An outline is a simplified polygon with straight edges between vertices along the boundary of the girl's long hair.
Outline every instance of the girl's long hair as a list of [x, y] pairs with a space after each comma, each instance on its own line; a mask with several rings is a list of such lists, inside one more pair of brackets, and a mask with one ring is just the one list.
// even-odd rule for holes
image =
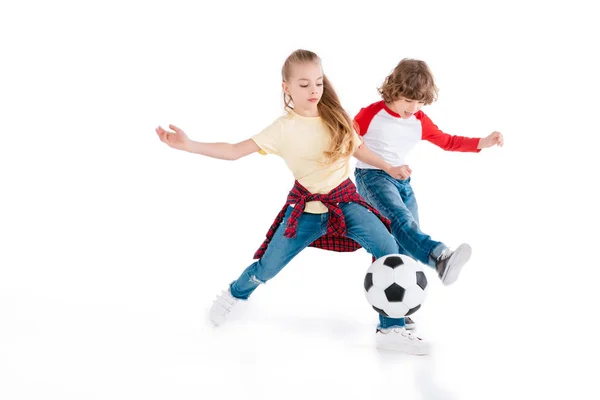
[[[338, 97], [331, 83], [325, 74], [323, 74], [323, 93], [318, 105], [319, 116], [322, 118], [328, 129], [331, 137], [330, 146], [325, 152], [325, 158], [327, 163], [331, 163], [351, 156], [353, 151], [353, 142], [354, 130], [352, 120], [342, 107]], [[292, 65], [313, 62], [321, 65], [321, 61], [317, 54], [308, 50], [299, 49], [293, 52], [286, 60], [282, 68], [282, 78], [285, 83], [290, 79]], [[284, 93], [284, 106], [287, 111], [293, 109], [293, 100], [289, 94]]]

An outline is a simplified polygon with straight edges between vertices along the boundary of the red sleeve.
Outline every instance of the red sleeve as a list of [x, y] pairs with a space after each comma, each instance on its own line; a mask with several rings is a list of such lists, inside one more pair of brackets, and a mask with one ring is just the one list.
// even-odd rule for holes
[[482, 150], [477, 148], [480, 138], [474, 138], [452, 135], [443, 132], [434, 124], [428, 116], [421, 111], [418, 111], [414, 116], [421, 121], [422, 129], [422, 140], [426, 140], [434, 144], [447, 151], [472, 152], [479, 152]]
[[375, 115], [383, 108], [383, 100], [361, 109], [354, 119], [355, 130], [356, 129], [360, 136], [364, 136], [367, 132], [370, 124]]

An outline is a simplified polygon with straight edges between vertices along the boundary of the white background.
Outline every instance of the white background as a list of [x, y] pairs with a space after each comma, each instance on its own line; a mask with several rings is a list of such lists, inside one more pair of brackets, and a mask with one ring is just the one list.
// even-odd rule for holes
[[[598, 21], [587, 2], [519, 1], [484, 2], [328, 1], [263, 2], [5, 1], [0, 8], [0, 399], [360, 399], [393, 398], [414, 399], [599, 398], [595, 377], [599, 353], [598, 304], [597, 172], [599, 67], [597, 56]], [[376, 316], [363, 297], [362, 280], [371, 258], [364, 250], [343, 254], [308, 248], [277, 277], [258, 290], [227, 325], [213, 329], [206, 316], [213, 298], [250, 263], [294, 180], [280, 158], [255, 154], [236, 162], [220, 161], [169, 149], [153, 133], [157, 125], [177, 124], [195, 140], [237, 142], [249, 138], [282, 114], [280, 67], [288, 54], [300, 47], [319, 53], [325, 70], [350, 115], [378, 99], [376, 88], [402, 57], [427, 60], [441, 89], [438, 101], [423, 110], [446, 132], [479, 138], [499, 129], [505, 136], [506, 146], [472, 154], [446, 152], [424, 141], [409, 158], [424, 231], [453, 247], [466, 240], [475, 250], [458, 283], [446, 288], [429, 272], [430, 295], [416, 318], [419, 333], [436, 347], [429, 357], [416, 357], [377, 351], [374, 347]]]

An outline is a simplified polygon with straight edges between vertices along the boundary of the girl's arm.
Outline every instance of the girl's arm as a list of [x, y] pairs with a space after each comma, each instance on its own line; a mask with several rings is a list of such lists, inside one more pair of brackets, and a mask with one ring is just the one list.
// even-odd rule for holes
[[260, 150], [259, 146], [250, 138], [242, 142], [234, 144], [228, 143], [205, 143], [194, 141], [189, 139], [183, 130], [173, 125], [169, 125], [173, 132], [167, 131], [160, 126], [155, 130], [161, 141], [173, 148], [218, 159], [229, 160], [236, 160], [247, 155], [251, 154]]
[[235, 144], [227, 143], [205, 143], [193, 141], [190, 140], [188, 147], [185, 151], [210, 157], [225, 160], [235, 160], [261, 150], [251, 138]]

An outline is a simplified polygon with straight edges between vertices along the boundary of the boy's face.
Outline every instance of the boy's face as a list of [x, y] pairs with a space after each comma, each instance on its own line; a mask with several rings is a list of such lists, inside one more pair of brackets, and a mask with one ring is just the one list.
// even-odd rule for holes
[[394, 111], [401, 115], [402, 118], [408, 118], [418, 111], [423, 107], [424, 103], [425, 102], [405, 98], [401, 96], [399, 99], [392, 102], [393, 107], [392, 108]]

